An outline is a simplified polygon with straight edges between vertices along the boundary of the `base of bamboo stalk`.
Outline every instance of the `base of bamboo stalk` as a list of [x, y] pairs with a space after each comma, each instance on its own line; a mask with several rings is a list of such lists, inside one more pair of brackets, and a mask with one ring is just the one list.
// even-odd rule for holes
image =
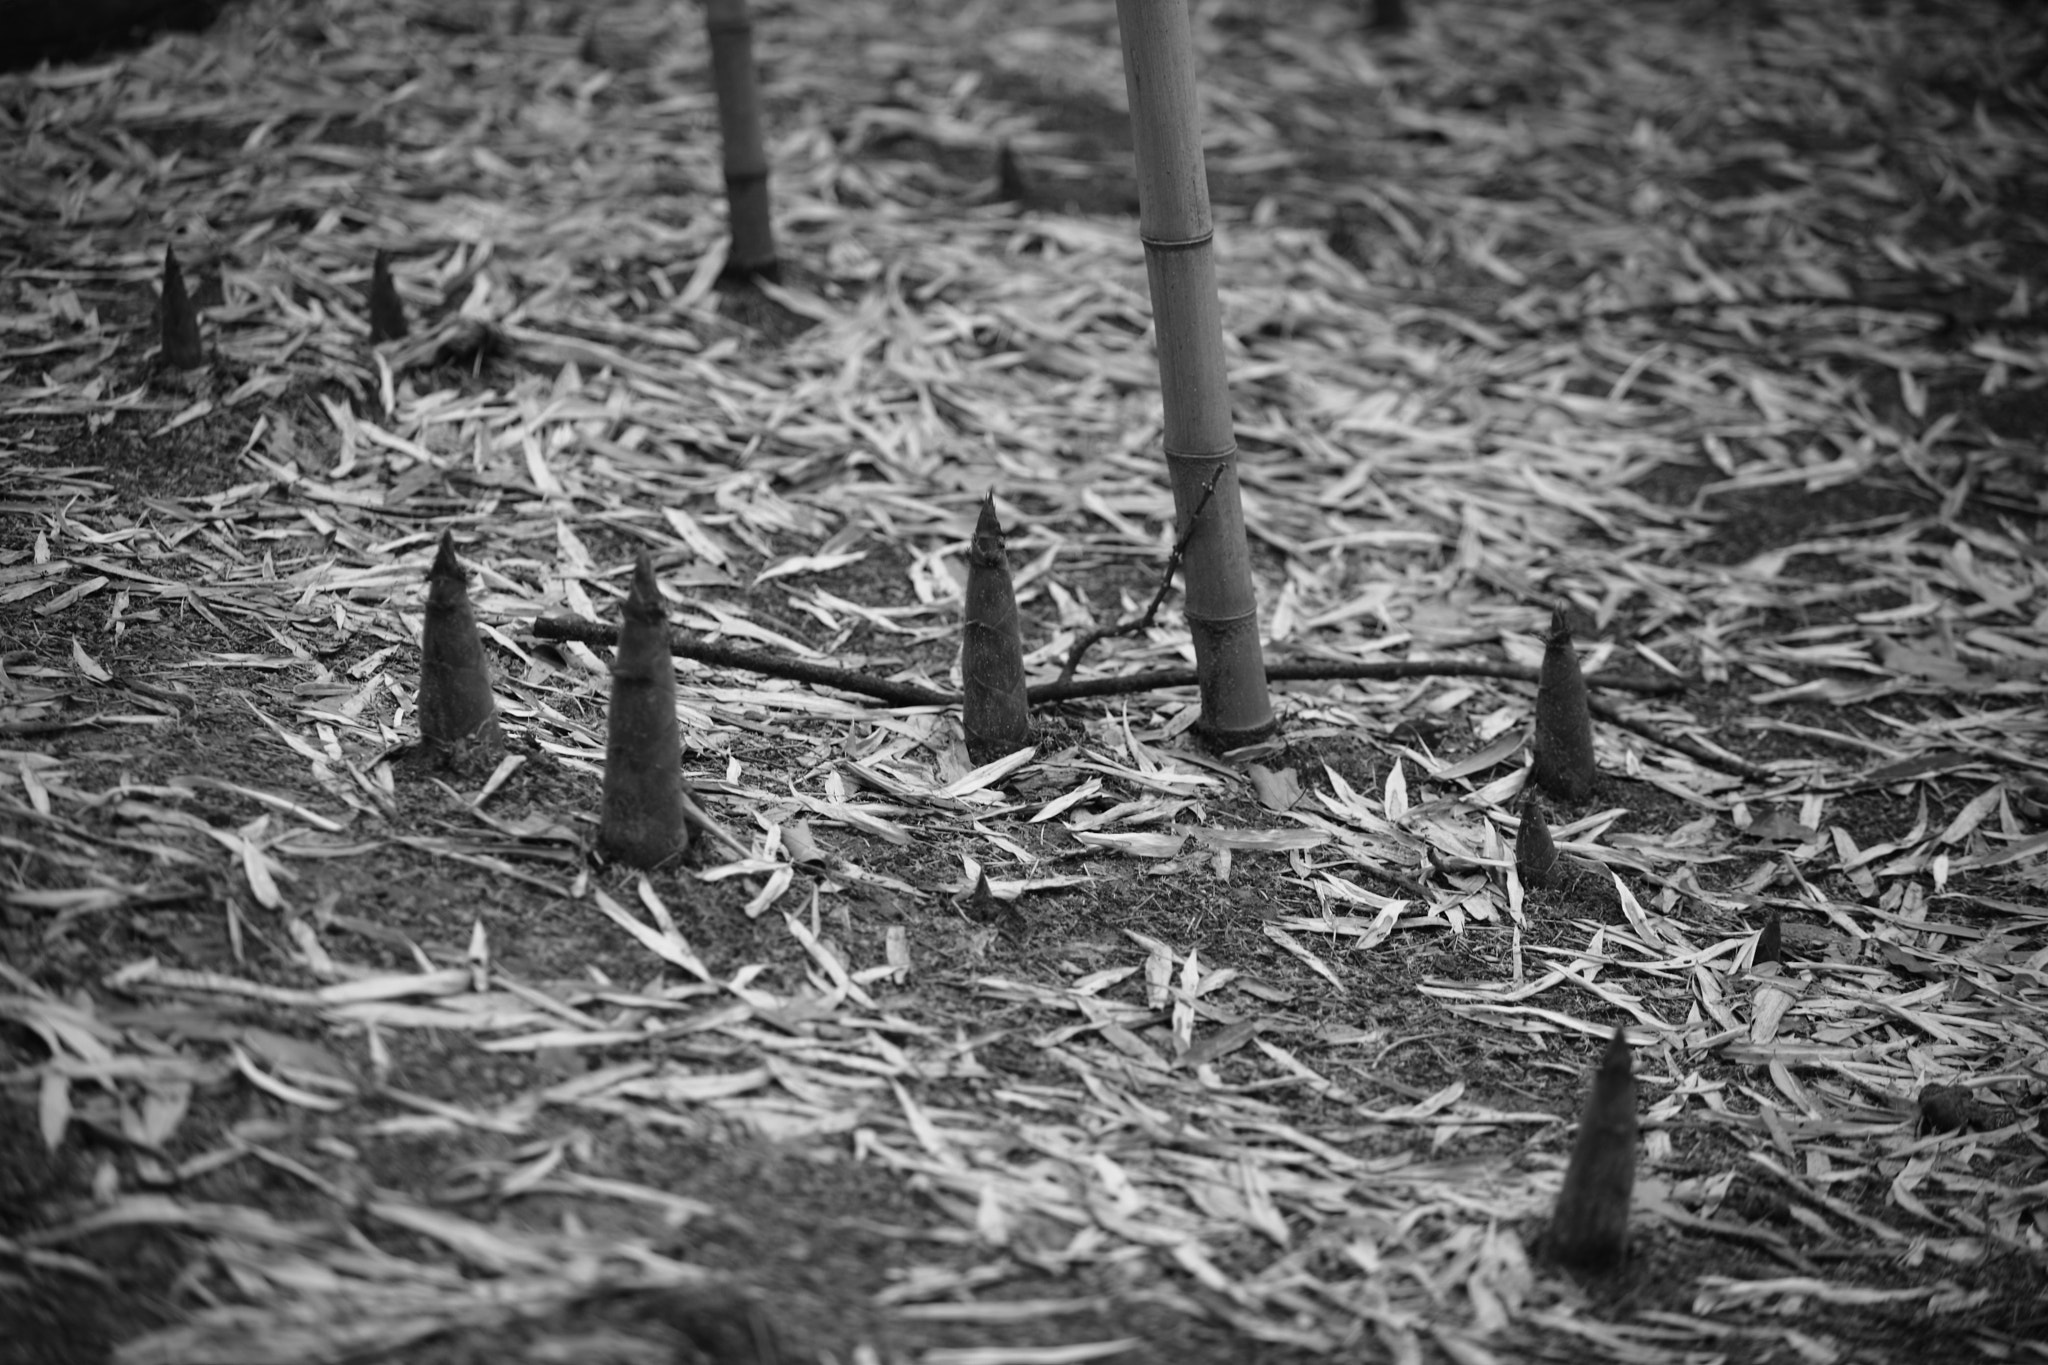
[[161, 31], [201, 32], [210, 27], [225, 8], [225, 0], [14, 0], [3, 7], [7, 41], [0, 45], [0, 71], [26, 70], [44, 61], [57, 63], [83, 60], [104, 52], [139, 46]]

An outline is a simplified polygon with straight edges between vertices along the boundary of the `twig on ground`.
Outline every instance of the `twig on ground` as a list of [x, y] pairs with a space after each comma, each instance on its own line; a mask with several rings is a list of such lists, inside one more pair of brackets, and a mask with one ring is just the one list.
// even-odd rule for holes
[[[671, 640], [672, 654], [710, 665], [735, 668], [871, 697], [896, 706], [958, 705], [959, 695], [918, 684], [886, 679], [855, 670], [814, 663], [787, 655], [679, 638]], [[532, 630], [536, 638], [551, 641], [576, 641], [594, 647], [610, 647], [617, 643], [617, 626], [557, 615], [535, 619]]]
[[1071, 647], [1055, 685], [1068, 683], [1086, 652], [1102, 640], [1136, 633], [1150, 626], [1170, 589], [1174, 578], [1223, 468], [1219, 466], [1206, 483], [1183, 531], [1173, 546], [1153, 598], [1142, 613], [1112, 626], [1097, 628], [1080, 637]]
[[682, 804], [685, 817], [695, 828], [721, 843], [737, 858], [744, 859], [752, 856], [752, 850], [742, 843], [705, 810], [697, 800], [691, 784], [686, 780], [684, 784]]
[[[731, 667], [867, 696], [899, 705], [958, 705], [962, 698], [953, 692], [804, 660], [784, 654], [675, 638], [670, 646], [675, 655], [715, 666]], [[1270, 681], [1322, 681], [1395, 680], [1425, 677], [1485, 677], [1535, 683], [1536, 670], [1516, 664], [1454, 660], [1379, 660], [1353, 663], [1277, 664], [1266, 670]], [[1197, 684], [1195, 669], [1182, 668], [1082, 679], [1065, 678], [1030, 686], [1028, 695], [1032, 704], [1136, 693]], [[612, 647], [617, 642], [617, 627], [556, 614], [533, 621], [533, 636], [543, 641], [575, 641], [594, 647]], [[1612, 678], [1593, 675], [1587, 685], [1651, 695], [1670, 695], [1683, 691], [1683, 683], [1665, 679]]]
[[[1751, 764], [1734, 755], [1704, 744], [1687, 736], [1667, 734], [1645, 723], [1625, 717], [1609, 703], [1589, 698], [1587, 707], [1595, 717], [1629, 731], [1645, 739], [1683, 754], [1708, 767], [1755, 782], [1770, 783], [1778, 781], [1781, 775], [1767, 768]], [[1588, 683], [1596, 683], [1590, 677]]]
[[[1483, 677], [1532, 683], [1538, 681], [1536, 669], [1516, 664], [1465, 660], [1425, 659], [1270, 664], [1266, 671], [1269, 682], [1318, 681], [1385, 681], [1427, 677]], [[1029, 690], [1033, 703], [1129, 693], [1196, 684], [1195, 669], [1161, 669], [1143, 673], [1038, 684]], [[1684, 691], [1683, 684], [1673, 680], [1650, 678], [1612, 678], [1594, 675], [1586, 679], [1588, 685], [1652, 695], [1670, 695]]]
[[[780, 654], [675, 638], [670, 645], [674, 655], [717, 666], [730, 667], [866, 696], [897, 706], [953, 706], [962, 701], [958, 694], [914, 683], [881, 678], [855, 670], [818, 664]], [[1271, 682], [1391, 680], [1425, 677], [1482, 677], [1536, 683], [1536, 670], [1515, 664], [1449, 660], [1381, 660], [1355, 663], [1280, 664], [1267, 669]], [[1194, 669], [1181, 668], [1085, 679], [1066, 678], [1029, 687], [1027, 696], [1033, 705], [1197, 685]], [[1779, 775], [1683, 736], [1668, 735], [1643, 722], [1627, 719], [1611, 705], [1594, 699], [1588, 703], [1595, 716], [1720, 771], [1758, 782], [1774, 782]], [[550, 641], [577, 641], [597, 648], [616, 644], [617, 627], [563, 616], [548, 616], [533, 622], [534, 637]], [[1587, 678], [1589, 686], [1656, 695], [1682, 691], [1682, 684], [1663, 679], [1605, 678], [1597, 675]]]

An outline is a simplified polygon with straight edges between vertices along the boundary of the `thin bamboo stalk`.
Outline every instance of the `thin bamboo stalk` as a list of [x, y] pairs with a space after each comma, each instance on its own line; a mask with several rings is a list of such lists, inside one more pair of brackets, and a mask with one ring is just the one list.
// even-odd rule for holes
[[[1275, 727], [1262, 656], [1255, 595], [1243, 522], [1216, 279], [1212, 222], [1200, 136], [1187, 0], [1117, 0], [1126, 78], [1132, 111], [1140, 202], [1140, 227], [1154, 312], [1164, 409], [1164, 451], [1182, 531], [1193, 521], [1185, 562], [1186, 612], [1195, 648], [1205, 734], [1224, 749], [1264, 739]], [[1213, 480], [1213, 494], [1194, 516]]]
[[707, 25], [723, 144], [723, 166], [728, 198], [731, 242], [726, 273], [741, 278], [775, 274], [778, 260], [770, 213], [768, 164], [764, 149], [759, 91], [753, 49], [753, 31], [746, 0], [707, 0]]

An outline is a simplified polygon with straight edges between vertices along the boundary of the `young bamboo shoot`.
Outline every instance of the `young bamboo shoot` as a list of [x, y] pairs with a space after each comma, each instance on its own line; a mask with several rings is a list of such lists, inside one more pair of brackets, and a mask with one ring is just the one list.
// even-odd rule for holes
[[1549, 885], [1556, 869], [1559, 855], [1543, 814], [1540, 800], [1534, 792], [1526, 792], [1520, 804], [1520, 818], [1514, 853], [1515, 866], [1522, 883], [1526, 888], [1539, 889]]
[[1626, 1257], [1629, 1215], [1635, 1169], [1638, 1117], [1630, 1048], [1622, 1029], [1617, 1026], [1594, 1078], [1549, 1231], [1549, 1250], [1558, 1262], [1578, 1269], [1598, 1272], [1617, 1268]]
[[490, 672], [467, 591], [468, 573], [455, 555], [451, 533], [444, 530], [428, 579], [429, 586], [422, 643], [421, 679], [417, 705], [422, 748], [443, 765], [466, 772], [495, 763], [504, 751], [504, 739], [497, 721]]
[[625, 603], [608, 707], [606, 757], [598, 847], [606, 856], [634, 867], [650, 869], [686, 853], [691, 838], [685, 810], [673, 660], [669, 646], [669, 625], [649, 558], [643, 552], [636, 559], [632, 585]]
[[1001, 527], [991, 494], [984, 500], [969, 548], [962, 645], [963, 727], [970, 758], [979, 766], [1030, 744], [1030, 726], [1019, 616]]
[[408, 325], [403, 305], [390, 272], [388, 253], [380, 249], [375, 254], [371, 281], [367, 298], [371, 340], [373, 344], [385, 341], [403, 339], [408, 333]]
[[1554, 609], [1539, 680], [1533, 742], [1533, 777], [1544, 792], [1561, 802], [1578, 803], [1592, 796], [1596, 774], [1587, 690], [1573, 644], [1572, 631], [1563, 605]]
[[206, 363], [196, 307], [188, 292], [173, 248], [167, 245], [164, 255], [160, 304], [160, 342], [163, 361], [173, 368], [187, 370], [199, 368]]

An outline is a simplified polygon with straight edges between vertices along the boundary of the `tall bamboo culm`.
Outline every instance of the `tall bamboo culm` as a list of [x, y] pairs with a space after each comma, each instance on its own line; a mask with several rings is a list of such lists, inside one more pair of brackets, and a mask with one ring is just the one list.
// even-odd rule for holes
[[1164, 409], [1164, 446], [1180, 527], [1185, 528], [1213, 478], [1215, 484], [1188, 546], [1184, 564], [1186, 609], [1197, 660], [1204, 732], [1223, 749], [1264, 739], [1276, 728], [1266, 681], [1237, 475], [1237, 459], [1223, 347], [1210, 207], [1200, 138], [1190, 25], [1186, 0], [1116, 0], [1132, 115], [1140, 202], [1140, 227], [1154, 312]]
[[728, 198], [732, 242], [726, 272], [733, 277], [775, 276], [778, 261], [770, 214], [768, 165], [764, 150], [759, 92], [753, 50], [752, 28], [746, 0], [707, 0], [707, 24], [723, 147], [723, 166]]

